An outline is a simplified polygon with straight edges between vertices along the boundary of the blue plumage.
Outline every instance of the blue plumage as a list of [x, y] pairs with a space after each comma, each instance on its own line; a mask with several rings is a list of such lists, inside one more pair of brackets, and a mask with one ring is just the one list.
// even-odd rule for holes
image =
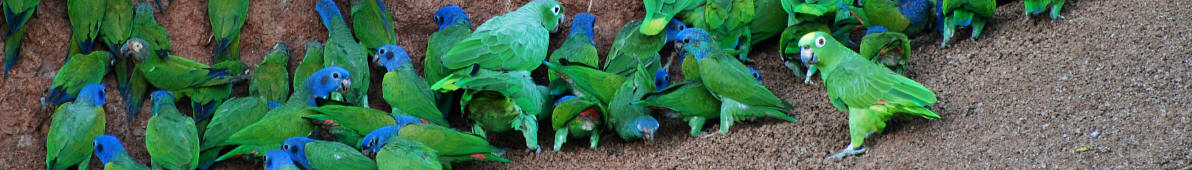
[[375, 55], [376, 57], [374, 60], [379, 64], [386, 68], [387, 71], [393, 71], [399, 67], [406, 66], [412, 66], [410, 59], [406, 50], [400, 46], [391, 44], [379, 47]]
[[326, 98], [330, 96], [331, 92], [339, 90], [345, 90], [349, 89], [351, 85], [350, 74], [346, 69], [336, 66], [328, 66], [314, 73], [308, 78], [304, 82], [309, 86], [309, 91], [311, 92], [311, 96], [307, 97], [307, 101], [310, 106], [317, 106], [319, 105], [314, 98]]
[[573, 23], [570, 30], [569, 36], [574, 36], [578, 34], [581, 34], [586, 36], [590, 39], [593, 46], [595, 45], [594, 40], [594, 34], [593, 27], [595, 16], [589, 13], [578, 13], [573, 20]]
[[467, 15], [463, 10], [463, 9], [456, 5], [448, 5], [439, 9], [435, 14], [435, 20], [440, 30], [444, 28], [449, 25], [460, 23], [464, 24], [471, 25]]

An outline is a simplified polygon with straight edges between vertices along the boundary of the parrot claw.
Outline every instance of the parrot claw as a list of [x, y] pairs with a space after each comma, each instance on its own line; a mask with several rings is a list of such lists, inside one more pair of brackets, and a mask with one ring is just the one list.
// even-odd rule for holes
[[837, 159], [842, 158], [848, 156], [862, 154], [866, 152], [868, 150], [863, 147], [854, 147], [853, 148], [851, 144], [849, 146], [842, 150], [830, 156], [829, 156], [825, 158]]

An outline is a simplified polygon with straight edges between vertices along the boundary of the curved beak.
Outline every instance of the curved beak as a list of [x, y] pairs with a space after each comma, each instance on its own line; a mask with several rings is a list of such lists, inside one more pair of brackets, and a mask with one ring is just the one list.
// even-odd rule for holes
[[818, 57], [816, 53], [809, 47], [800, 47], [800, 59], [803, 65], [808, 68], [804, 76], [805, 80], [804, 83], [811, 84], [811, 77], [815, 72], [817, 68], [813, 64], [818, 63]]
[[338, 90], [339, 91], [342, 93], [350, 92], [352, 83], [350, 79], [345, 79], [340, 82], [340, 86], [341, 85]]

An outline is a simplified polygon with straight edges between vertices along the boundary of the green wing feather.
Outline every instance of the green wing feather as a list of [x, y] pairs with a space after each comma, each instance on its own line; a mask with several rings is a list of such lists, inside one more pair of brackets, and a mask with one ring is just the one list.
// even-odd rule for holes
[[472, 34], [471, 26], [466, 22], [461, 21], [450, 25], [430, 35], [426, 52], [426, 56], [424, 58], [424, 72], [427, 82], [437, 82], [451, 73], [455, 72], [455, 69], [450, 69], [444, 66], [442, 60], [443, 55], [460, 42]]
[[108, 71], [109, 64], [112, 58], [111, 54], [103, 51], [98, 51], [86, 55], [80, 54], [75, 54], [74, 57], [68, 58], [66, 62], [59, 70], [55, 77], [49, 90], [50, 91], [48, 101], [58, 102], [65, 99], [73, 98], [78, 95], [79, 91], [88, 84], [97, 83], [101, 83], [102, 79]]
[[71, 0], [67, 2], [67, 12], [70, 20], [72, 36], [71, 45], [71, 54], [81, 53], [85, 54], [90, 52], [93, 48], [96, 38], [100, 31], [103, 18], [106, 9], [105, 0]]
[[279, 43], [264, 57], [262, 62], [255, 67], [249, 86], [249, 91], [250, 95], [264, 97], [266, 100], [280, 103], [285, 101], [289, 97], [291, 87], [289, 83], [288, 71], [287, 67], [290, 59], [288, 49], [285, 44]]
[[955, 10], [961, 9], [969, 11], [979, 16], [986, 18], [992, 18], [996, 9], [996, 0], [942, 0], [942, 7], [944, 15], [952, 13]]
[[474, 64], [486, 69], [521, 70], [534, 70], [547, 56], [549, 32], [538, 24], [537, 20], [523, 19], [533, 16], [524, 12], [514, 12], [496, 17], [479, 26], [469, 37], [458, 43], [442, 56], [443, 65], [452, 69], [460, 69]]
[[[363, 136], [379, 128], [386, 126], [394, 125], [395, 121], [390, 114], [379, 110], [363, 107], [331, 105], [309, 109], [319, 114], [305, 116], [309, 119], [313, 117], [320, 117], [324, 122], [315, 123], [324, 127], [331, 126], [342, 126], [347, 128], [347, 130], [352, 130], [356, 135]], [[353, 142], [345, 142], [356, 144], [361, 143], [358, 141]]]
[[661, 67], [661, 56], [657, 53], [664, 47], [666, 39], [665, 35], [659, 35], [649, 36], [640, 33], [638, 27], [642, 26], [642, 21], [631, 21], [622, 27], [611, 46], [603, 69], [608, 72], [626, 76], [630, 75], [638, 65], [642, 65], [648, 70], [654, 70]]
[[323, 19], [326, 20], [331, 20], [327, 26], [329, 37], [323, 49], [324, 66], [337, 66], [342, 67], [350, 72], [351, 81], [356, 83], [352, 83], [351, 91], [345, 94], [344, 98], [350, 103], [357, 105], [362, 105], [368, 102], [366, 98], [370, 82], [370, 73], [367, 50], [364, 46], [357, 42], [348, 26], [342, 18]]
[[143, 39], [149, 43], [154, 56], [148, 58], [166, 57], [172, 49], [171, 44], [166, 31], [164, 27], [158, 25], [154, 17], [154, 9], [150, 4], [144, 2], [136, 4], [133, 21], [133, 31], [131, 37]]
[[306, 91], [306, 89], [300, 88], [303, 84], [306, 78], [307, 78], [315, 72], [324, 67], [323, 60], [324, 60], [323, 53], [323, 48], [320, 42], [312, 41], [308, 41], [305, 46], [306, 51], [304, 55], [303, 59], [300, 65], [295, 69], [292, 84], [293, 88], [291, 89], [295, 92]]
[[577, 97], [570, 100], [561, 101], [555, 106], [551, 115], [551, 124], [553, 129], [558, 130], [562, 128], [566, 125], [583, 111], [590, 108], [595, 107], [600, 107], [596, 100], [588, 97]]
[[259, 97], [240, 97], [227, 100], [217, 107], [212, 118], [206, 127], [203, 136], [203, 141], [201, 149], [206, 150], [218, 146], [226, 145], [225, 141], [234, 133], [261, 119], [268, 111], [268, 107], [265, 100]]
[[752, 42], [749, 44], [757, 44], [772, 37], [780, 35], [786, 27], [785, 23], [787, 22], [788, 16], [782, 8], [780, 0], [756, 0], [754, 3], [754, 7], [755, 15], [753, 19], [750, 23], [751, 37]]
[[249, 0], [212, 0], [208, 2], [208, 13], [213, 34], [216, 44], [215, 51], [213, 52], [214, 58], [213, 62], [220, 62], [240, 59], [240, 51], [239, 47], [241, 30], [247, 19], [249, 10]]
[[[551, 54], [548, 61], [554, 63], [559, 63], [559, 60], [566, 60], [580, 64], [591, 66], [595, 66], [599, 65], [599, 58], [597, 50], [592, 41], [591, 37], [588, 37], [580, 33], [572, 34], [564, 42], [564, 43]], [[548, 80], [550, 83], [550, 89], [552, 90], [552, 94], [561, 93], [567, 88], [565, 81], [559, 79], [559, 75], [555, 74], [548, 74]], [[555, 72], [548, 69], [548, 72], [552, 73]]]
[[901, 12], [896, 2], [884, 0], [866, 0], [862, 1], [864, 5], [862, 9], [869, 20], [865, 20], [865, 27], [882, 26], [886, 27], [891, 32], [902, 32], [909, 26], [910, 22]]
[[897, 32], [882, 32], [880, 33], [873, 33], [863, 37], [860, 46], [860, 55], [866, 59], [873, 61], [878, 64], [885, 66], [898, 73], [903, 73], [911, 55], [911, 51], [910, 42], [908, 38], [905, 34]]
[[838, 101], [846, 106], [836, 105], [839, 109], [843, 110], [854, 107], [861, 108], [877, 104], [881, 101], [889, 104], [912, 106], [928, 106], [937, 102], [936, 95], [921, 84], [910, 79], [897, 74], [889, 70], [857, 58], [843, 60], [834, 70], [824, 72], [824, 79], [829, 97], [834, 103]]
[[[382, 81], [382, 96], [392, 109], [392, 113], [397, 114], [403, 114], [424, 119], [430, 123], [437, 125], [446, 126], [448, 122], [444, 119], [444, 116], [436, 106], [435, 99], [435, 95], [426, 81], [415, 72], [411, 66], [403, 66], [385, 74]], [[366, 133], [372, 131], [364, 131]]]
[[422, 143], [413, 141], [399, 137], [391, 137], [381, 150], [376, 154], [376, 162], [378, 169], [442, 169], [443, 167], [439, 161], [438, 152]]
[[[414, 141], [420, 142], [437, 151], [440, 158], [449, 157], [467, 157], [476, 154], [490, 154], [502, 151], [491, 145], [483, 138], [473, 135], [461, 132], [445, 127], [434, 125], [416, 123], [407, 125], [401, 128], [398, 136]], [[496, 157], [491, 159], [498, 160], [504, 158]], [[508, 160], [503, 161], [508, 163]]]
[[377, 0], [353, 0], [352, 3], [351, 13], [352, 17], [354, 34], [362, 45], [370, 51], [374, 51], [381, 46], [389, 44], [396, 44], [396, 36], [393, 24], [394, 19], [391, 12], [389, 12], [381, 1]]
[[552, 63], [545, 63], [548, 67], [556, 72], [551, 74], [560, 75], [568, 83], [578, 96], [592, 96], [600, 100], [601, 103], [607, 103], [612, 98], [619, 88], [620, 84], [626, 81], [627, 77], [602, 71], [589, 66], [581, 65], [567, 65], [567, 63], [556, 64]]
[[352, 147], [340, 142], [319, 141], [315, 141], [306, 144], [304, 153], [312, 169], [358, 169], [363, 170], [376, 169], [376, 163], [371, 159]]
[[88, 165], [93, 147], [91, 140], [98, 136], [103, 134], [106, 123], [106, 116], [103, 108], [84, 103], [69, 102], [58, 107], [55, 111], [47, 137], [45, 145], [46, 147], [46, 169], [65, 169], [71, 166], [79, 165], [80, 169], [85, 169]]
[[639, 28], [635, 28], [640, 34], [651, 35], [656, 35], [661, 32], [674, 16], [679, 13], [686, 10], [691, 10], [699, 6], [705, 2], [701, 0], [642, 0], [646, 10], [646, 15], [644, 19], [646, 26]]
[[780, 108], [788, 112], [793, 106], [776, 96], [765, 87], [754, 79], [751, 72], [740, 62], [725, 55], [714, 49], [707, 54], [708, 56], [699, 61], [701, 79], [708, 90], [723, 100], [723, 98], [730, 98], [750, 106], [764, 106]]
[[148, 122], [145, 133], [145, 146], [152, 159], [152, 163], [154, 168], [175, 169], [197, 169], [200, 149], [199, 137], [194, 120], [189, 117], [183, 115], [172, 105], [167, 105], [155, 110], [155, 114]]
[[[269, 111], [258, 121], [250, 125], [235, 133], [225, 141], [231, 144], [257, 146], [261, 147], [259, 151], [263, 153], [266, 151], [280, 148], [282, 142], [289, 137], [309, 135], [315, 127], [302, 117], [308, 115], [313, 114], [313, 112], [306, 109], [306, 101], [297, 99], [292, 96], [290, 101], [280, 106]], [[295, 94], [302, 97], [302, 94]]]
[[703, 117], [709, 119], [716, 118], [719, 114], [720, 100], [716, 98], [708, 91], [704, 85], [697, 80], [687, 80], [672, 85], [659, 91], [645, 95], [642, 100], [634, 103], [646, 106], [661, 107], [679, 112], [679, 116], [684, 118], [695, 116]]

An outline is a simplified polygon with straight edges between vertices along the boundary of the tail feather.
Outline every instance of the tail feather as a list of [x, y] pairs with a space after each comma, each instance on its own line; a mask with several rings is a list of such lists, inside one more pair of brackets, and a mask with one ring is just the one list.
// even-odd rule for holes
[[217, 101], [213, 101], [211, 102], [204, 103], [200, 102], [192, 102], [192, 107], [194, 111], [195, 117], [195, 122], [199, 122], [207, 119], [212, 117], [215, 111], [215, 107], [221, 102]]
[[230, 40], [225, 38], [218, 38], [217, 42], [216, 43], [216, 47], [214, 50], [213, 57], [212, 61], [217, 62], [221, 62], [228, 59], [227, 57], [228, 50], [230, 44]]
[[924, 107], [920, 106], [898, 106], [894, 107], [891, 107], [893, 112], [900, 117], [921, 117], [925, 119], [932, 120], [940, 118], [940, 116], [932, 111]]
[[4, 78], [7, 78], [11, 69], [15, 66], [16, 62], [19, 61], [20, 54], [20, 42], [22, 38], [23, 40], [23, 35], [16, 35], [14, 36], [10, 36], [6, 37], [4, 67]]
[[75, 99], [75, 96], [71, 96], [61, 87], [55, 87], [50, 90], [49, 95], [46, 100], [47, 101], [51, 102], [51, 107], [56, 107], [66, 102], [67, 102], [71, 101]]

